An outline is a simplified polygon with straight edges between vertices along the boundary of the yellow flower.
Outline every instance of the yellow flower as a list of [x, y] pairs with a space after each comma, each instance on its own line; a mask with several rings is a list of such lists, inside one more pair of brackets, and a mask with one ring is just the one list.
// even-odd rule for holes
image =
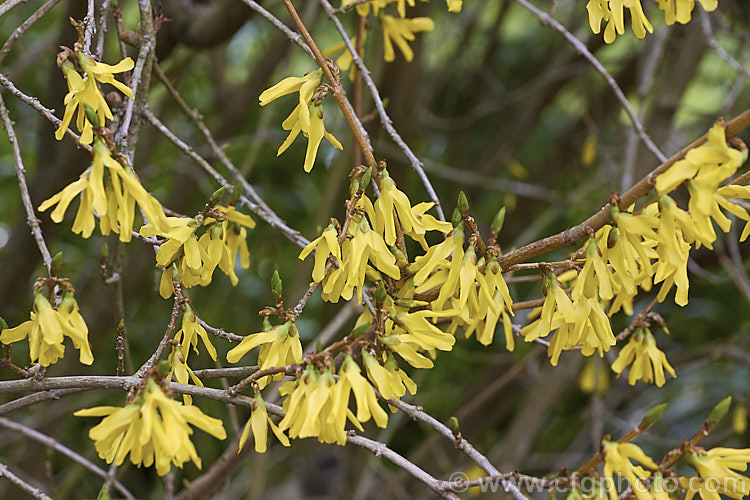
[[[387, 4], [395, 0], [371, 0], [371, 1], [360, 4], [355, 7], [358, 14], [363, 17], [368, 15], [370, 11], [370, 5], [372, 5], [373, 10], [373, 14], [377, 16], [380, 11], [387, 6]], [[341, 0], [341, 6], [344, 7], [349, 4], [357, 0]], [[414, 5], [411, 2], [410, 5]]]
[[251, 416], [244, 428], [240, 438], [238, 449], [238, 453], [242, 450], [251, 430], [253, 434], [255, 443], [255, 451], [258, 453], [265, 453], [267, 449], [267, 438], [269, 425], [274, 434], [284, 447], [290, 446], [289, 438], [277, 427], [268, 415], [265, 403], [260, 393], [257, 393], [253, 399]]
[[587, 7], [589, 15], [589, 21], [592, 31], [597, 34], [600, 32], [602, 19], [608, 22], [604, 35], [604, 39], [606, 43], [612, 43], [615, 39], [616, 33], [621, 35], [625, 33], [624, 22], [624, 15], [623, 8], [627, 8], [630, 14], [632, 30], [638, 38], [645, 38], [646, 31], [653, 32], [653, 28], [644, 13], [640, 0], [589, 0]]
[[[97, 137], [94, 141], [92, 166], [84, 172], [79, 179], [45, 201], [40, 205], [39, 210], [44, 211], [52, 206], [57, 205], [51, 216], [53, 221], [60, 222], [73, 198], [81, 193], [81, 202], [72, 229], [75, 234], [81, 233], [84, 238], [88, 238], [92, 233], [95, 226], [94, 212], [102, 219], [100, 229], [103, 235], [108, 235], [110, 230], [119, 233], [120, 241], [129, 242], [132, 236], [135, 207], [136, 202], [150, 223], [162, 231], [166, 231], [168, 223], [160, 203], [144, 189], [132, 171], [128, 171], [112, 157], [108, 147]], [[110, 185], [105, 187], [104, 182], [106, 166]]]
[[294, 92], [299, 92], [299, 103], [281, 125], [283, 129], [289, 131], [289, 134], [278, 150], [277, 156], [283, 153], [291, 144], [301, 131], [308, 139], [308, 143], [304, 165], [304, 169], [307, 173], [312, 169], [320, 143], [324, 137], [337, 149], [342, 149], [342, 146], [334, 136], [325, 130], [323, 118], [322, 98], [313, 95], [322, 78], [322, 70], [317, 70], [300, 77], [289, 77], [266, 90], [259, 97], [260, 105], [264, 106], [276, 99]]
[[444, 332], [427, 319], [429, 318], [450, 317], [457, 315], [458, 311], [454, 310], [440, 311], [441, 312], [427, 310], [426, 309], [411, 313], [405, 312], [400, 312], [396, 314], [389, 314], [389, 320], [393, 333], [402, 342], [412, 343], [422, 349], [437, 349], [445, 351], [450, 351], [455, 343], [455, 337], [448, 333]]
[[341, 250], [338, 241], [338, 234], [333, 224], [329, 224], [323, 232], [321, 236], [310, 242], [300, 253], [298, 258], [303, 261], [315, 249], [315, 254], [314, 258], [315, 262], [312, 274], [313, 281], [318, 282], [322, 281], [325, 276], [326, 267], [329, 255], [334, 257], [336, 263], [341, 267]]
[[609, 268], [600, 252], [595, 238], [589, 238], [586, 247], [586, 259], [582, 270], [578, 276], [572, 295], [575, 300], [583, 296], [592, 297], [598, 297], [604, 300], [610, 300], [614, 296], [612, 288]]
[[407, 62], [413, 61], [414, 53], [407, 41], [415, 41], [415, 33], [434, 30], [434, 22], [431, 18], [425, 17], [412, 18], [408, 19], [402, 18], [398, 18], [388, 15], [383, 15], [380, 19], [383, 31], [384, 49], [384, 58], [386, 62], [391, 62], [395, 60], [394, 43], [398, 46]]
[[[463, 225], [459, 224], [452, 234], [439, 243], [428, 248], [425, 254], [416, 258], [414, 262], [409, 268], [410, 273], [415, 273], [414, 278], [414, 284], [418, 287], [424, 283], [431, 274], [453, 254], [453, 260], [460, 264], [464, 254], [463, 249], [464, 238]], [[455, 289], [449, 290], [451, 295], [455, 293]]]
[[59, 310], [55, 310], [44, 296], [38, 292], [34, 296], [33, 310], [30, 314], [31, 319], [14, 328], [8, 328], [0, 331], [0, 342], [7, 344], [13, 343], [29, 337], [30, 362], [36, 362], [45, 367], [55, 363], [63, 357], [65, 348], [63, 344], [64, 336], [71, 338], [75, 348], [79, 350], [79, 362], [90, 366], [93, 362], [93, 357], [88, 340], [88, 329], [83, 319], [78, 311], [78, 307], [72, 293], [68, 292], [61, 303]]
[[[736, 471], [746, 471], [748, 462], [750, 462], [750, 448], [740, 449], [717, 447], [706, 452], [698, 448], [685, 455], [685, 461], [697, 470], [700, 480], [696, 481], [695, 477], [690, 480], [679, 480], [683, 487], [688, 487], [688, 493], [685, 500], [691, 499], [696, 492], [700, 492], [702, 498], [719, 499], [721, 494], [738, 500], [750, 495], [750, 478], [737, 473]], [[693, 484], [698, 481], [698, 485]]]
[[[191, 379], [194, 385], [204, 388], [204, 385], [200, 378], [197, 377], [187, 363], [186, 358], [182, 350], [182, 346], [178, 345], [172, 347], [172, 350], [169, 356], [170, 371], [166, 378], [167, 381], [172, 381], [173, 377], [179, 383], [187, 385]], [[188, 405], [192, 404], [192, 396], [183, 393], [183, 398], [184, 404]]]
[[[302, 348], [297, 329], [293, 322], [285, 322], [284, 324], [275, 326], [269, 330], [249, 335], [243, 338], [241, 342], [227, 353], [227, 362], [236, 363], [246, 354], [257, 346], [261, 346], [258, 356], [258, 363], [260, 370], [272, 367], [281, 367], [302, 362]], [[284, 377], [282, 373], [273, 379], [278, 380]], [[269, 380], [265, 378], [261, 380]]]
[[133, 99], [134, 95], [129, 87], [118, 81], [114, 78], [114, 74], [121, 73], [133, 69], [134, 65], [133, 60], [129, 57], [122, 60], [115, 65], [109, 65], [102, 63], [96, 61], [79, 51], [77, 52], [78, 60], [82, 68], [88, 75], [100, 83], [106, 83], [112, 85], [129, 98]]
[[112, 113], [96, 82], [111, 84], [131, 99], [134, 97], [129, 87], [114, 79], [114, 73], [120, 73], [132, 69], [134, 64], [131, 58], [124, 59], [114, 66], [97, 62], [82, 53], [77, 52], [78, 60], [81, 67], [87, 74], [86, 78], [81, 77], [70, 61], [63, 61], [61, 68], [66, 78], [69, 91], [64, 100], [65, 110], [62, 122], [55, 135], [58, 140], [62, 138], [72, 119], [73, 115], [77, 111], [77, 127], [81, 134], [80, 143], [85, 144], [92, 143], [93, 135], [92, 125], [88, 120], [85, 109], [86, 104], [96, 113], [100, 125], [105, 125], [105, 119], [113, 119]]
[[[658, 465], [649, 457], [636, 445], [632, 443], [620, 443], [603, 440], [602, 443], [605, 456], [604, 474], [609, 492], [610, 500], [617, 500], [618, 496], [613, 477], [614, 473], [628, 479], [634, 484], [641, 483], [641, 480], [647, 477], [650, 474], [640, 467], [634, 466], [631, 460], [635, 460], [650, 469], [654, 470], [658, 469]], [[634, 491], [643, 491], [644, 486], [633, 486]]]
[[175, 336], [175, 340], [184, 347], [184, 358], [187, 363], [191, 345], [196, 353], [200, 353], [197, 348], [199, 338], [201, 339], [204, 346], [212, 359], [216, 361], [216, 349], [212, 344], [206, 330], [198, 323], [194, 313], [189, 304], [186, 304], [182, 319], [181, 328]]
[[362, 423], [366, 422], [372, 417], [378, 427], [385, 428], [388, 420], [387, 414], [378, 403], [374, 388], [365, 377], [361, 375], [361, 369], [350, 355], [346, 355], [339, 371], [339, 380], [336, 386], [336, 396], [339, 406], [334, 406], [338, 411], [342, 411], [347, 408], [350, 394], [350, 391], [354, 393], [357, 408], [356, 419]]
[[384, 367], [374, 355], [370, 354], [367, 350], [362, 349], [362, 359], [365, 366], [368, 377], [376, 387], [384, 399], [399, 398], [405, 395], [407, 388], [412, 395], [416, 393], [417, 386], [408, 376], [404, 371], [399, 369], [393, 357], [389, 356]]
[[301, 377], [294, 381], [285, 382], [279, 389], [282, 396], [287, 396], [283, 403], [284, 417], [279, 423], [279, 429], [283, 431], [288, 429], [289, 437], [294, 438], [316, 437], [320, 442], [344, 445], [346, 441], [345, 423], [347, 418], [351, 421], [362, 431], [362, 426], [347, 407], [351, 388], [350, 383], [334, 382], [333, 376], [328, 369], [320, 374], [312, 365], [308, 365]]
[[207, 416], [194, 405], [184, 406], [165, 394], [154, 380], [150, 378], [133, 403], [121, 408], [109, 406], [84, 409], [75, 412], [74, 416], [101, 416], [105, 417], [101, 422], [90, 430], [89, 437], [95, 441], [95, 447], [100, 457], [108, 463], [122, 464], [129, 453], [133, 465], [148, 467], [155, 463], [158, 475], [163, 476], [169, 472], [171, 462], [181, 469], [185, 461], [191, 460], [200, 470], [201, 461], [190, 439], [193, 431], [190, 425], [197, 427], [221, 440], [227, 437], [221, 420]]
[[[676, 21], [684, 25], [691, 20], [691, 15], [695, 4], [695, 0], [656, 0], [660, 9], [664, 11], [665, 17], [665, 21], [668, 25], [672, 25]], [[716, 9], [718, 5], [718, 0], [699, 0], [703, 8], [706, 12], [710, 12]]]
[[[453, 12], [456, 13], [461, 11], [462, 7], [463, 0], [446, 0], [449, 12]], [[402, 16], [403, 18], [403, 14], [401, 14]]]
[[609, 380], [606, 369], [602, 369], [597, 362], [586, 362], [578, 377], [578, 382], [580, 390], [585, 393], [590, 394], [596, 391], [601, 394], [605, 394], [609, 387]]
[[373, 227], [378, 233], [382, 234], [386, 243], [392, 246], [396, 241], [396, 214], [405, 234], [423, 236], [427, 230], [413, 212], [411, 204], [406, 194], [399, 190], [388, 174], [387, 170], [383, 170], [381, 174], [380, 195], [373, 205], [375, 214], [373, 221]]
[[637, 380], [642, 380], [647, 383], [654, 383], [659, 387], [663, 386], [665, 382], [664, 369], [673, 377], [677, 377], [675, 371], [668, 362], [665, 353], [658, 349], [654, 337], [648, 329], [639, 329], [631, 336], [627, 345], [623, 348], [612, 366], [613, 371], [620, 376], [624, 369], [632, 363], [628, 378], [628, 383], [634, 386]]
[[673, 203], [669, 197], [661, 196], [659, 202], [659, 221], [656, 250], [658, 257], [655, 268], [654, 285], [663, 282], [657, 297], [659, 301], [663, 301], [672, 286], [676, 284], [675, 303], [681, 306], [687, 305], [689, 282], [687, 272], [687, 264], [691, 245], [685, 241], [684, 233], [679, 226], [672, 209]]
[[572, 302], [562, 288], [554, 274], [550, 273], [544, 276], [543, 289], [545, 298], [539, 319], [534, 322], [527, 325], [522, 329], [521, 334], [528, 343], [542, 337], [546, 337], [553, 329], [553, 318], [556, 314], [561, 316], [565, 323], [569, 323], [574, 324], [578, 323], [580, 314], [574, 307]]
[[414, 343], [409, 341], [409, 339], [402, 335], [392, 335], [380, 339], [389, 349], [399, 355], [408, 363], [415, 368], [421, 368], [428, 369], [433, 367], [434, 363], [428, 358], [424, 356], [417, 351], [418, 346]]
[[[362, 300], [362, 289], [364, 285], [368, 262], [372, 263], [377, 270], [396, 280], [400, 279], [401, 275], [394, 256], [390, 251], [381, 236], [370, 228], [367, 218], [363, 217], [358, 221], [352, 220], [349, 227], [349, 233], [353, 236], [343, 241], [342, 249], [343, 266], [340, 268], [346, 279], [345, 284], [342, 288], [341, 296], [347, 300], [351, 298], [354, 289], [356, 289], [358, 302]], [[333, 272], [329, 279], [333, 279]]]

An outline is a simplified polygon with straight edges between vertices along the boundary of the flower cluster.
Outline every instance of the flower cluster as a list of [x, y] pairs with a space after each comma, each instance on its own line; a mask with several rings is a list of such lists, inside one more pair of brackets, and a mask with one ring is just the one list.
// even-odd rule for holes
[[101, 234], [107, 235], [111, 232], [118, 233], [121, 241], [128, 242], [132, 239], [136, 203], [152, 226], [165, 232], [169, 224], [159, 201], [145, 190], [132, 169], [123, 166], [124, 162], [114, 159], [109, 148], [100, 137], [96, 137], [94, 141], [92, 166], [83, 173], [80, 178], [67, 186], [61, 191], [44, 201], [38, 209], [43, 212], [55, 205], [50, 218], [57, 223], [61, 222], [70, 204], [75, 197], [80, 195], [80, 203], [72, 228], [73, 232], [87, 238], [91, 236], [98, 216]]
[[174, 292], [174, 280], [187, 288], [198, 285], [205, 286], [211, 283], [214, 271], [218, 266], [229, 278], [234, 287], [240, 282], [235, 271], [235, 262], [239, 253], [241, 267], [247, 269], [250, 265], [250, 255], [247, 244], [247, 228], [255, 228], [255, 222], [250, 216], [240, 212], [233, 205], [225, 206], [208, 206], [204, 212], [195, 218], [179, 217], [166, 217], [166, 229], [161, 229], [157, 226], [149, 223], [140, 229], [140, 234], [147, 237], [160, 236], [167, 239], [159, 248], [156, 257], [156, 266], [162, 269], [159, 291], [162, 298], [169, 298]]
[[0, 341], [4, 344], [10, 344], [28, 337], [31, 363], [38, 361], [40, 365], [45, 367], [55, 363], [64, 355], [65, 347], [63, 343], [64, 337], [69, 337], [72, 341], [75, 348], [79, 350], [79, 361], [84, 364], [91, 365], [94, 359], [88, 339], [88, 328], [83, 318], [80, 314], [77, 303], [72, 292], [67, 291], [58, 307], [54, 308], [43, 294], [35, 292], [33, 307], [29, 320], [14, 328], [8, 328], [0, 331]]
[[[647, 18], [640, 0], [623, 1], [619, 0], [589, 0], [586, 6], [588, 13], [591, 30], [596, 34], [600, 33], [602, 22], [606, 22], [604, 33], [604, 39], [606, 43], [612, 43], [618, 34], [621, 35], [625, 33], [625, 24], [624, 9], [628, 10], [631, 20], [632, 31], [639, 38], [644, 38], [647, 32], [653, 32], [653, 27]], [[695, 0], [657, 0], [657, 5], [664, 13], [666, 24], [670, 25], [676, 22], [684, 24], [690, 21], [695, 4]], [[716, 9], [718, 5], [718, 0], [699, 0], [705, 11], [710, 12]]]
[[680, 484], [688, 490], [684, 500], [691, 500], [695, 494], [699, 493], [702, 499], [713, 498], [719, 498], [721, 494], [738, 500], [750, 496], [750, 478], [742, 475], [736, 471], [747, 471], [747, 465], [750, 461], [750, 449], [738, 449], [719, 447], [706, 451], [699, 448], [695, 448], [685, 455], [684, 460], [697, 471], [697, 476], [689, 479], [684, 477], [680, 477]]
[[243, 429], [238, 446], [238, 453], [242, 450], [248, 438], [251, 429], [254, 437], [255, 449], [256, 453], [265, 453], [267, 449], [267, 444], [268, 428], [270, 427], [273, 433], [283, 446], [290, 446], [289, 439], [268, 416], [266, 405], [260, 393], [257, 393], [253, 400], [250, 418]]
[[[61, 124], [55, 133], [56, 140], [61, 140], [64, 135], [77, 111], [76, 126], [81, 134], [79, 141], [83, 144], [90, 144], [93, 139], [93, 125], [105, 125], [105, 119], [113, 120], [113, 115], [97, 84], [106, 83], [112, 85], [128, 97], [134, 98], [131, 89], [114, 78], [114, 74], [120, 73], [131, 70], [134, 65], [133, 60], [128, 57], [113, 66], [98, 62], [80, 52], [76, 53], [78, 66], [85, 74], [84, 78], [77, 70], [74, 63], [67, 57], [68, 53], [62, 53], [60, 59], [60, 66], [66, 79], [69, 92], [64, 98], [65, 110]], [[87, 116], [86, 107], [89, 107], [99, 121], [93, 124]]]
[[[351, 356], [347, 355], [338, 371], [339, 379], [335, 380], [330, 369], [320, 371], [309, 364], [303, 375], [294, 381], [284, 382], [279, 391], [285, 398], [283, 408], [286, 415], [278, 424], [281, 431], [288, 430], [289, 437], [294, 438], [316, 437], [320, 442], [329, 443], [346, 444], [345, 424], [348, 418], [358, 429], [363, 430], [359, 422], [366, 422], [372, 417], [379, 427], [384, 428], [388, 420], [387, 414], [378, 403], [374, 388], [362, 374], [360, 368]], [[349, 408], [349, 403], [352, 392], [355, 398], [357, 407], [356, 416]]]
[[197, 406], [181, 404], [166, 394], [153, 378], [148, 378], [133, 402], [123, 407], [106, 406], [79, 410], [73, 414], [79, 416], [105, 417], [101, 422], [90, 430], [89, 436], [95, 443], [95, 447], [100, 457], [108, 463], [122, 464], [128, 454], [133, 465], [149, 467], [154, 464], [159, 475], [163, 476], [169, 472], [171, 462], [180, 468], [190, 459], [200, 470], [201, 460], [190, 438], [193, 433], [192, 424], [220, 440], [226, 439], [226, 433], [221, 420], [206, 416]]
[[647, 383], [654, 383], [659, 387], [663, 386], [665, 382], [664, 370], [666, 370], [672, 377], [676, 377], [676, 373], [668, 362], [664, 353], [657, 346], [653, 335], [648, 328], [639, 328], [630, 338], [629, 342], [620, 352], [612, 367], [613, 371], [619, 376], [627, 366], [631, 365], [628, 380], [629, 385], [635, 385], [637, 380], [642, 380]]
[[293, 142], [301, 131], [308, 140], [307, 149], [304, 164], [304, 172], [310, 172], [313, 167], [319, 146], [324, 136], [336, 149], [342, 149], [342, 145], [332, 134], [325, 130], [323, 119], [323, 111], [322, 102], [328, 92], [325, 88], [320, 86], [322, 78], [322, 70], [317, 70], [300, 77], [288, 77], [263, 92], [259, 97], [260, 105], [263, 106], [283, 96], [297, 92], [299, 96], [299, 102], [292, 112], [282, 123], [282, 128], [290, 133], [279, 148], [277, 155], [282, 154]]

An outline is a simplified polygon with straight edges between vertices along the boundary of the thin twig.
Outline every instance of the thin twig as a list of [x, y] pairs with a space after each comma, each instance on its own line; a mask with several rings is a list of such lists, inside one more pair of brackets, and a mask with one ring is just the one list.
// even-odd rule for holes
[[[52, 449], [65, 456], [97, 475], [106, 479], [107, 472], [73, 450], [62, 444], [58, 440], [22, 424], [4, 418], [0, 418], [0, 425], [23, 435], [47, 447]], [[118, 481], [115, 481], [114, 486], [127, 498], [135, 498], [125, 486]]]
[[[451, 429], [428, 414], [420, 408], [396, 399], [388, 399], [389, 404], [403, 411], [416, 420], [424, 422], [450, 441], [455, 443], [456, 447], [472, 459], [481, 468], [486, 472], [494, 476], [500, 476], [501, 474], [487, 458], [477, 450], [465, 439], [461, 437], [456, 437]], [[527, 498], [520, 492], [516, 486], [506, 479], [501, 479], [501, 483], [504, 490], [508, 493], [516, 500], [527, 500]]]
[[700, 8], [700, 12], [702, 29], [709, 46], [716, 51], [719, 56], [727, 62], [739, 73], [746, 78], [750, 78], [750, 72], [744, 68], [742, 64], [733, 57], [722, 47], [718, 43], [714, 36], [709, 15]]
[[87, 55], [91, 55], [90, 50], [95, 27], [95, 4], [94, 0], [87, 0], [87, 13], [83, 20], [84, 28], [84, 41], [83, 52]]
[[230, 332], [228, 332], [220, 328], [216, 328], [210, 325], [201, 319], [196, 315], [197, 323], [201, 325], [208, 332], [218, 337], [231, 342], [241, 342], [244, 338], [243, 336]]
[[383, 457], [424, 483], [434, 491], [439, 496], [443, 498], [457, 499], [460, 498], [444, 489], [443, 485], [443, 481], [438, 480], [415, 464], [389, 448], [385, 444], [360, 436], [353, 434], [347, 435], [347, 443], [351, 443], [369, 450], [377, 457]]
[[276, 17], [253, 0], [240, 0], [270, 22], [281, 31], [293, 42], [302, 48], [310, 57], [315, 58], [312, 52], [305, 42], [303, 37], [293, 31], [277, 18]]
[[1, 94], [0, 95], [0, 118], [7, 133], [9, 141], [11, 145], [15, 162], [15, 171], [17, 178], [23, 204], [27, 218], [27, 223], [30, 227], [31, 233], [42, 256], [43, 262], [49, 274], [51, 271], [51, 256], [45, 240], [40, 228], [39, 224], [29, 192], [25, 176], [25, 170], [16, 135]]

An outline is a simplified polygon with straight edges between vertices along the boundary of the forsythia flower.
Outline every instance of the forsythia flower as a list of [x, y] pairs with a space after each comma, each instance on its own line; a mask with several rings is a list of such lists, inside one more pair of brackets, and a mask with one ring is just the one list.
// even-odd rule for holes
[[114, 74], [128, 71], [134, 67], [133, 60], [128, 57], [113, 66], [97, 62], [79, 51], [77, 55], [80, 66], [88, 75], [83, 79], [70, 61], [62, 61], [61, 68], [66, 78], [69, 91], [64, 100], [65, 110], [61, 125], [56, 131], [55, 135], [58, 140], [62, 138], [72, 120], [73, 114], [77, 111], [77, 117], [76, 126], [81, 133], [80, 142], [84, 144], [92, 143], [93, 135], [92, 125], [86, 116], [85, 106], [88, 105], [96, 114], [100, 124], [104, 125], [106, 119], [113, 119], [112, 113], [96, 82], [111, 84], [128, 97], [134, 98], [131, 89], [114, 78]]
[[412, 18], [408, 19], [402, 18], [398, 18], [388, 15], [383, 15], [380, 19], [383, 31], [384, 47], [384, 58], [386, 62], [391, 62], [395, 60], [395, 52], [392, 44], [395, 43], [401, 51], [406, 61], [409, 62], [413, 60], [415, 54], [407, 42], [415, 40], [415, 33], [434, 30], [434, 22], [431, 18], [425, 17]]
[[[649, 473], [643, 469], [632, 464], [631, 460], [636, 460], [646, 467], [653, 470], [658, 469], [658, 465], [649, 457], [636, 445], [632, 443], [622, 443], [612, 442], [604, 440], [602, 443], [605, 456], [604, 475], [607, 482], [607, 489], [609, 490], [610, 500], [617, 500], [618, 496], [613, 477], [614, 473], [630, 480], [632, 484], [640, 483], [642, 479], [648, 478]], [[636, 492], [644, 488], [633, 486]]]
[[242, 450], [251, 430], [253, 434], [255, 443], [255, 451], [258, 453], [265, 453], [267, 449], [267, 438], [269, 425], [274, 434], [283, 446], [290, 446], [289, 438], [277, 427], [268, 415], [265, 403], [259, 392], [253, 399], [251, 417], [246, 424], [241, 435], [238, 448], [238, 453]]
[[[697, 470], [699, 478], [694, 477], [689, 480], [681, 477], [680, 482], [682, 486], [689, 489], [685, 500], [690, 500], [696, 492], [700, 492], [702, 499], [718, 499], [720, 494], [739, 500], [750, 495], [750, 478], [739, 474], [735, 471], [746, 471], [748, 462], [750, 462], [750, 448], [742, 449], [723, 448], [719, 447], [706, 452], [699, 448], [685, 455], [685, 461]], [[711, 486], [709, 491], [704, 491], [703, 486], [707, 483]], [[698, 488], [693, 484], [697, 478], [699, 482]]]
[[333, 257], [338, 265], [341, 266], [341, 250], [338, 241], [338, 234], [332, 223], [323, 232], [321, 236], [310, 242], [300, 253], [298, 259], [305, 260], [310, 253], [315, 249], [315, 262], [312, 274], [313, 281], [318, 282], [322, 281], [324, 277], [329, 255]]
[[[167, 219], [159, 202], [145, 190], [132, 171], [127, 170], [111, 156], [109, 149], [100, 138], [95, 138], [93, 148], [93, 159], [92, 166], [82, 174], [80, 178], [66, 187], [61, 191], [43, 202], [38, 208], [42, 212], [56, 204], [50, 218], [55, 222], [61, 222], [68, 207], [76, 195], [81, 194], [80, 205], [72, 227], [73, 232], [87, 238], [92, 234], [95, 226], [95, 213], [100, 219], [100, 230], [103, 235], [108, 235], [110, 231], [118, 233], [121, 241], [126, 242], [131, 241], [134, 219], [136, 202], [150, 223], [164, 232], [168, 226]], [[110, 182], [105, 186], [105, 167]]]
[[[249, 335], [243, 338], [241, 342], [227, 353], [227, 362], [236, 363], [247, 353], [256, 347], [261, 346], [258, 356], [258, 365], [261, 370], [273, 367], [281, 367], [302, 362], [302, 348], [297, 329], [293, 322], [285, 322], [266, 331]], [[284, 377], [282, 372], [273, 378], [279, 380]], [[269, 380], [265, 378], [260, 380]]]
[[14, 328], [3, 329], [0, 335], [0, 342], [7, 344], [13, 343], [28, 337], [31, 362], [36, 362], [45, 367], [55, 363], [59, 359], [63, 357], [65, 348], [63, 344], [64, 335], [72, 339], [75, 348], [79, 350], [79, 362], [90, 366], [93, 362], [93, 357], [88, 340], [88, 328], [78, 310], [78, 306], [71, 292], [67, 292], [60, 305], [56, 311], [41, 293], [36, 293], [34, 297], [33, 310], [30, 314], [31, 319]]
[[283, 153], [291, 144], [301, 131], [308, 139], [308, 143], [304, 165], [304, 169], [307, 173], [312, 169], [320, 143], [324, 137], [337, 149], [342, 149], [340, 142], [331, 134], [325, 130], [323, 119], [322, 98], [314, 94], [322, 79], [322, 70], [317, 70], [300, 77], [289, 77], [266, 90], [259, 97], [260, 105], [263, 106], [282, 96], [295, 92], [299, 92], [299, 103], [281, 125], [283, 129], [289, 131], [289, 134], [278, 150], [277, 156]]
[[348, 234], [352, 236], [344, 240], [341, 245], [342, 265], [328, 274], [323, 281], [322, 297], [326, 300], [336, 302], [341, 298], [350, 300], [356, 288], [358, 302], [362, 302], [362, 292], [369, 261], [379, 271], [397, 280], [401, 277], [400, 270], [396, 263], [396, 259], [380, 235], [371, 229], [366, 217], [355, 216], [349, 225]]
[[627, 366], [632, 364], [628, 378], [628, 383], [634, 386], [637, 380], [642, 380], [647, 383], [654, 383], [659, 387], [663, 386], [665, 382], [664, 369], [673, 377], [677, 377], [675, 371], [668, 362], [665, 353], [658, 349], [654, 337], [648, 329], [638, 329], [631, 337], [628, 344], [623, 348], [612, 366], [613, 371], [619, 376]]
[[123, 407], [106, 406], [80, 410], [74, 413], [75, 416], [101, 416], [105, 417], [101, 422], [90, 430], [89, 437], [95, 441], [95, 447], [100, 457], [110, 463], [122, 464], [129, 453], [133, 465], [148, 467], [155, 463], [158, 475], [163, 476], [169, 472], [171, 462], [181, 469], [185, 461], [191, 460], [200, 470], [202, 462], [189, 438], [193, 431], [190, 425], [195, 426], [221, 440], [227, 437], [221, 420], [207, 416], [195, 406], [181, 404], [165, 394], [153, 379], [149, 378], [145, 386], [134, 402]]
[[361, 426], [347, 407], [348, 403], [348, 391], [346, 402], [335, 389], [336, 383], [329, 369], [320, 374], [312, 365], [308, 365], [301, 377], [294, 381], [285, 382], [279, 389], [280, 394], [286, 397], [283, 403], [284, 417], [279, 424], [279, 429], [283, 431], [288, 429], [289, 437], [294, 438], [317, 437], [320, 442], [327, 443], [336, 443], [342, 445], [346, 443], [345, 423], [347, 418], [351, 421], [361, 430]]
[[367, 350], [362, 349], [362, 359], [365, 366], [368, 377], [373, 383], [384, 399], [399, 398], [405, 395], [407, 388], [411, 395], [416, 393], [417, 387], [410, 377], [402, 370], [400, 370], [394, 358], [389, 356], [384, 367], [374, 355], [370, 354]]
[[239, 252], [241, 268], [250, 267], [250, 256], [246, 240], [247, 233], [246, 228], [253, 228], [256, 224], [251, 217], [238, 211], [232, 205], [213, 207], [227, 219], [220, 221], [212, 217], [201, 218], [202, 222], [192, 218], [182, 217], [166, 217], [166, 230], [159, 229], [152, 224], [145, 225], [140, 230], [141, 235], [148, 237], [163, 236], [168, 240], [161, 244], [156, 256], [156, 265], [163, 269], [159, 289], [162, 298], [169, 298], [174, 292], [172, 266], [176, 267], [180, 283], [187, 288], [197, 285], [206, 286], [212, 281], [213, 273], [217, 266], [229, 277], [233, 286], [237, 285], [239, 280], [234, 269], [234, 263]]
[[[172, 381], [173, 377], [179, 383], [187, 385], [191, 379], [195, 386], [204, 387], [203, 381], [196, 376], [191, 368], [187, 365], [186, 357], [183, 353], [182, 346], [172, 346], [172, 350], [169, 356], [170, 371], [166, 378], [167, 381]], [[192, 396], [183, 393], [183, 400], [186, 405], [192, 404]]]
[[[690, 21], [692, 12], [695, 5], [695, 0], [656, 0], [658, 6], [664, 12], [666, 24], [671, 25], [676, 21], [682, 24], [685, 24]], [[718, 5], [718, 0], [699, 0], [701, 5], [706, 12], [710, 12], [716, 9]]]

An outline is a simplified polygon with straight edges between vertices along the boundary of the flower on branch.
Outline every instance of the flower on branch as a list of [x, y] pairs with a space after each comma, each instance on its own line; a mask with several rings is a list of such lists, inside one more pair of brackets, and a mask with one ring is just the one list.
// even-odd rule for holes
[[[55, 222], [61, 222], [68, 207], [74, 198], [80, 194], [81, 199], [77, 214], [72, 227], [73, 232], [85, 238], [90, 237], [94, 229], [96, 216], [100, 218], [100, 232], [106, 236], [112, 231], [118, 234], [121, 241], [126, 242], [131, 241], [135, 214], [135, 206], [138, 205], [151, 225], [164, 232], [168, 227], [168, 221], [158, 200], [145, 190], [131, 169], [127, 169], [112, 157], [109, 149], [98, 136], [94, 141], [92, 166], [83, 173], [79, 179], [67, 186], [61, 191], [44, 201], [38, 208], [43, 212], [55, 205], [50, 218]], [[109, 181], [105, 187], [105, 176]]]
[[315, 92], [322, 80], [322, 70], [317, 70], [309, 73], [302, 77], [288, 77], [263, 92], [259, 97], [260, 105], [264, 106], [278, 98], [295, 92], [299, 92], [299, 103], [290, 114], [282, 123], [282, 129], [289, 131], [289, 134], [278, 150], [277, 155], [282, 154], [291, 144], [301, 131], [308, 140], [308, 144], [304, 164], [304, 172], [310, 172], [313, 167], [319, 146], [324, 136], [336, 149], [344, 149], [339, 141], [331, 134], [324, 129], [322, 101], [326, 94], [320, 96]]
[[96, 83], [107, 83], [115, 87], [132, 100], [134, 96], [130, 88], [115, 79], [114, 74], [131, 70], [134, 66], [133, 60], [129, 57], [124, 59], [114, 66], [98, 62], [78, 51], [77, 55], [79, 64], [87, 76], [82, 78], [71, 61], [66, 60], [61, 63], [61, 68], [65, 76], [69, 91], [64, 100], [65, 110], [61, 125], [55, 132], [56, 140], [61, 140], [70, 124], [77, 110], [76, 126], [81, 134], [80, 144], [90, 144], [93, 139], [93, 130], [92, 125], [86, 115], [86, 104], [92, 109], [98, 118], [99, 124], [103, 126], [106, 119], [113, 120], [113, 114]]
[[149, 467], [155, 463], [158, 475], [163, 476], [169, 472], [171, 462], [181, 469], [186, 461], [191, 460], [200, 470], [201, 460], [190, 438], [193, 433], [192, 424], [222, 441], [227, 436], [222, 421], [205, 415], [200, 409], [193, 405], [184, 405], [174, 400], [164, 392], [153, 378], [149, 378], [133, 402], [124, 407], [106, 406], [79, 410], [73, 414], [79, 416], [105, 417], [101, 422], [90, 430], [89, 437], [95, 441], [95, 448], [100, 457], [108, 463], [122, 464], [129, 453], [131, 462], [135, 465]]
[[434, 29], [434, 21], [430, 18], [426, 17], [410, 18], [398, 18], [388, 15], [382, 15], [380, 19], [383, 31], [384, 47], [384, 58], [386, 62], [391, 62], [395, 60], [395, 52], [393, 46], [394, 42], [402, 53], [406, 62], [410, 62], [414, 59], [414, 54], [408, 42], [415, 40], [415, 33], [430, 31]]
[[75, 348], [79, 350], [79, 361], [84, 364], [91, 365], [94, 359], [88, 340], [88, 327], [79, 312], [78, 305], [71, 291], [66, 293], [58, 308], [54, 309], [45, 296], [40, 293], [35, 293], [34, 298], [33, 311], [29, 314], [31, 319], [14, 328], [8, 328], [0, 331], [0, 341], [4, 344], [10, 344], [28, 337], [30, 361], [34, 362], [38, 361], [41, 366], [48, 366], [57, 362], [64, 355], [65, 347], [63, 343], [65, 335], [71, 339]]

